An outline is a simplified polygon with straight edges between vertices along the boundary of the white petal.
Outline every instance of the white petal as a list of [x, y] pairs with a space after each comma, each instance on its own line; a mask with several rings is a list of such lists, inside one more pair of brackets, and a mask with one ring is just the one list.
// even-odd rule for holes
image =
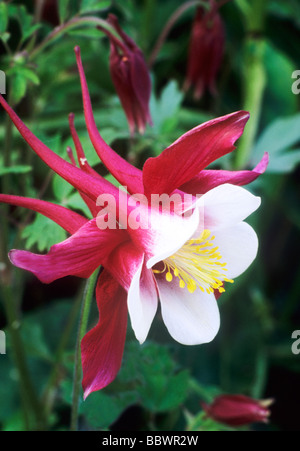
[[200, 208], [204, 208], [204, 227], [210, 230], [214, 230], [236, 224], [241, 222], [257, 209], [260, 205], [261, 201], [260, 197], [255, 196], [242, 187], [229, 184], [223, 184], [209, 191], [200, 198], [199, 203]]
[[171, 283], [162, 278], [157, 278], [163, 320], [171, 336], [180, 343], [186, 345], [194, 345], [207, 343], [213, 340], [218, 332], [220, 325], [220, 317], [215, 295], [204, 293], [198, 289], [192, 294], [185, 288], [183, 289], [178, 287], [178, 280], [173, 279]]
[[221, 261], [227, 264], [226, 268], [227, 268], [226, 274], [227, 278], [234, 278], [242, 274], [251, 264], [256, 257], [258, 249], [258, 238], [253, 228], [246, 223], [243, 222], [232, 227], [229, 227], [225, 229], [216, 230], [214, 233], [215, 237], [213, 244], [219, 247], [219, 251], [222, 257]]
[[147, 262], [147, 268], [152, 268], [157, 263], [162, 261], [177, 252], [195, 233], [199, 226], [199, 210], [197, 209], [188, 217], [182, 217], [175, 214], [174, 215], [156, 214], [154, 210], [151, 215], [151, 230], [146, 232], [152, 234], [152, 240], [146, 249], [146, 253], [151, 256]]
[[147, 336], [157, 309], [158, 301], [155, 280], [152, 271], [146, 268], [143, 261], [133, 278], [128, 293], [128, 308], [132, 327], [139, 342], [143, 343]]

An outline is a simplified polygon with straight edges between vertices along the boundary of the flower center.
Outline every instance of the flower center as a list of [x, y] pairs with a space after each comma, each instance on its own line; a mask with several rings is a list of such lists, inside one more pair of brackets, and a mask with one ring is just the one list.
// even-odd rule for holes
[[174, 254], [163, 261], [164, 267], [162, 270], [153, 270], [154, 273], [165, 273], [165, 277], [168, 282], [172, 281], [173, 277], [178, 278], [180, 288], [187, 288], [190, 293], [194, 293], [198, 287], [202, 292], [213, 293], [216, 289], [222, 294], [225, 290], [223, 286], [223, 281], [233, 283], [234, 281], [227, 278], [225, 272], [227, 271], [226, 264], [221, 261], [222, 257], [218, 251], [218, 247], [214, 247], [213, 241], [215, 238], [209, 230], [204, 230], [198, 239], [192, 239], [185, 243], [183, 247]]

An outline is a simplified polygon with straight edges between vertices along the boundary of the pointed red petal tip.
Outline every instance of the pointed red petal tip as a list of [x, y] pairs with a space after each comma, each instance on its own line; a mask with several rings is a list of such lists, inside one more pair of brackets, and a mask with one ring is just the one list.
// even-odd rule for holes
[[70, 113], [68, 117], [69, 117], [69, 121], [74, 121], [75, 117], [75, 114], [74, 113]]
[[270, 160], [270, 157], [268, 152], [265, 152], [261, 161], [257, 166], [256, 168], [257, 172], [263, 173], [266, 170]]
[[9, 251], [8, 256], [9, 259], [12, 264], [15, 265], [14, 261], [15, 262], [14, 256], [17, 251], [16, 249], [11, 249], [13, 250]]
[[79, 59], [81, 52], [80, 47], [79, 46], [75, 46], [74, 49], [74, 53], [75, 51], [76, 57], [78, 57]]

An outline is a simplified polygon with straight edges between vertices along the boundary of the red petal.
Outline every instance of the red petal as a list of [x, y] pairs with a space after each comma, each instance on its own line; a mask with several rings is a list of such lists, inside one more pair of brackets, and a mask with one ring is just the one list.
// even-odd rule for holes
[[184, 184], [192, 179], [202, 170], [215, 160], [227, 154], [235, 149], [234, 144], [238, 138], [242, 135], [245, 125], [249, 118], [249, 114], [243, 111], [241, 111], [216, 119], [212, 120], [197, 127], [182, 136], [169, 147], [163, 151], [161, 155], [155, 158], [151, 158], [146, 161], [143, 170], [143, 177], [145, 194], [148, 195], [154, 192], [158, 194], [169, 194]]
[[252, 170], [235, 171], [215, 170], [204, 170], [191, 180], [180, 187], [181, 190], [195, 196], [198, 194], [204, 194], [210, 190], [222, 184], [229, 183], [235, 185], [242, 186], [252, 182], [265, 172], [269, 161], [269, 156], [266, 152], [260, 163]]
[[76, 167], [64, 160], [52, 151], [33, 134], [25, 125], [0, 94], [0, 103], [6, 111], [24, 139], [39, 157], [52, 169], [77, 189], [84, 193], [93, 200], [96, 200], [99, 195], [104, 192], [116, 195], [117, 189], [111, 184], [99, 176], [97, 178], [85, 173]]
[[74, 119], [74, 115], [72, 112], [69, 116], [69, 124], [72, 137], [76, 150], [78, 162], [80, 166], [81, 169], [93, 176], [101, 178], [99, 174], [90, 166], [87, 160], [81, 143], [75, 127]]
[[91, 331], [86, 334], [81, 343], [83, 375], [83, 379], [82, 383], [84, 391], [85, 400], [89, 394], [103, 388], [112, 382], [116, 376], [121, 366], [122, 359], [126, 335], [127, 323], [127, 305], [126, 301], [127, 295], [126, 291], [104, 270], [98, 280], [96, 291], [96, 296], [99, 313], [99, 322]]
[[127, 237], [127, 232], [120, 230], [99, 230], [96, 224], [96, 219], [92, 219], [68, 239], [51, 247], [49, 253], [45, 255], [39, 255], [26, 251], [12, 250], [9, 255], [11, 261], [15, 266], [29, 271], [36, 275], [43, 283], [50, 283], [57, 279], [70, 275], [87, 278], [101, 265], [105, 265], [114, 249], [120, 245]]
[[73, 234], [85, 224], [88, 220], [82, 216], [64, 207], [48, 202], [36, 199], [27, 198], [18, 196], [0, 194], [0, 202], [13, 205], [27, 208], [42, 214], [55, 222], [67, 231], [68, 233]]
[[133, 166], [116, 153], [112, 148], [105, 143], [98, 130], [95, 122], [90, 98], [88, 88], [80, 54], [80, 47], [75, 47], [76, 58], [81, 82], [84, 110], [86, 123], [89, 135], [95, 149], [100, 158], [103, 163], [111, 173], [123, 186], [127, 186], [130, 193], [143, 193], [142, 176], [141, 171]]

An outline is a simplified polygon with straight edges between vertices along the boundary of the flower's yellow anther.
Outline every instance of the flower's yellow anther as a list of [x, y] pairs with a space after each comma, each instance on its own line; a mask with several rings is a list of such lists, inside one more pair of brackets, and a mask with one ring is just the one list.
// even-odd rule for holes
[[186, 285], [184, 281], [181, 279], [179, 282], [180, 289], [181, 288], [185, 288]]
[[169, 283], [170, 282], [173, 280], [173, 277], [171, 273], [169, 272], [168, 271], [166, 275], [166, 279]]
[[173, 281], [173, 276], [179, 279], [179, 287], [183, 289], [186, 287], [190, 293], [194, 293], [198, 287], [204, 293], [212, 294], [216, 289], [221, 293], [225, 292], [223, 285], [223, 281], [233, 283], [234, 281], [226, 277], [223, 271], [227, 271], [226, 263], [220, 261], [222, 257], [219, 251], [219, 247], [214, 246], [212, 242], [216, 237], [211, 235], [211, 231], [205, 228], [198, 239], [191, 239], [180, 249], [173, 255], [164, 260], [164, 269], [161, 271], [153, 270], [154, 273], [165, 273], [165, 277], [168, 282]]

